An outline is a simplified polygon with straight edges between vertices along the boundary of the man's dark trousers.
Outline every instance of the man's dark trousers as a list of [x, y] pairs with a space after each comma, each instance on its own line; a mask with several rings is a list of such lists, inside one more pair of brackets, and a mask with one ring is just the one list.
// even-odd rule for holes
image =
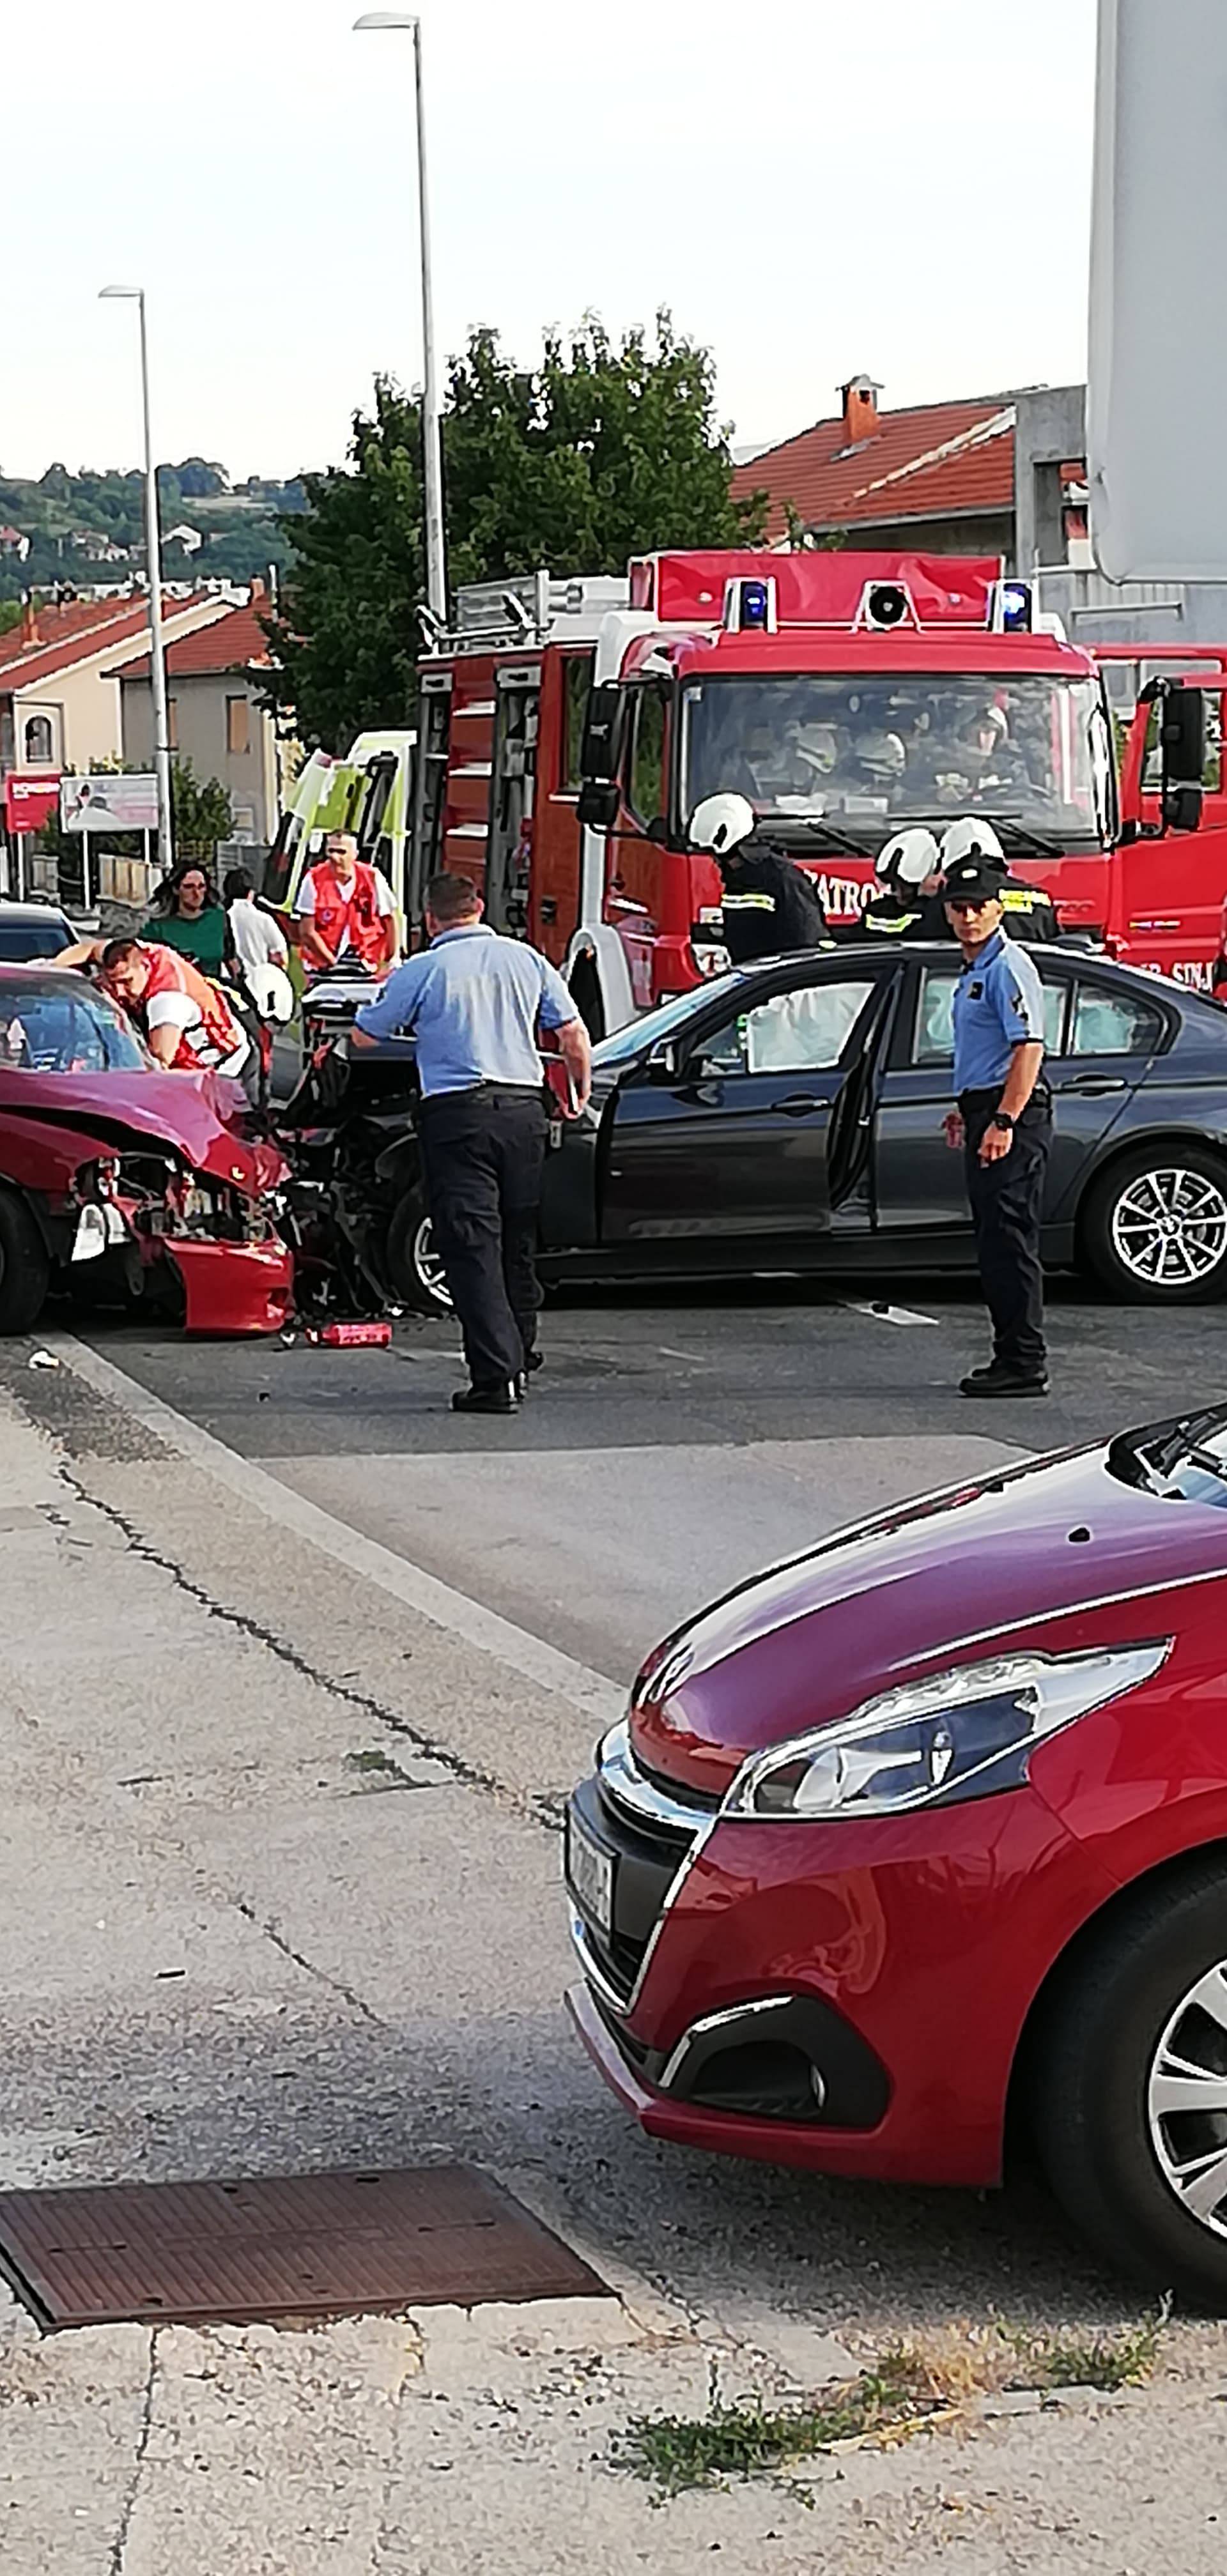
[[494, 1389], [519, 1377], [533, 1348], [541, 1293], [534, 1266], [547, 1127], [542, 1091], [482, 1084], [466, 1091], [432, 1095], [421, 1103], [421, 1134], [430, 1214], [449, 1290], [460, 1322], [470, 1378], [475, 1388]]
[[1046, 1373], [1040, 1233], [1047, 1160], [1052, 1136], [1051, 1098], [1046, 1086], [1039, 1087], [1017, 1121], [1009, 1154], [982, 1165], [977, 1151], [1000, 1101], [1000, 1087], [963, 1094], [959, 1104], [965, 1127], [965, 1171], [982, 1286], [993, 1327], [995, 1360], [1019, 1376], [1033, 1379]]

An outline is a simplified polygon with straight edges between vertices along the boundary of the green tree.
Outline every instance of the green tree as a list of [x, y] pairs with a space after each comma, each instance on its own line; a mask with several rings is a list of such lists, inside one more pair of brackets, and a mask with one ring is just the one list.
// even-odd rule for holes
[[[550, 335], [536, 370], [514, 367], [490, 330], [477, 330], [450, 368], [442, 430], [450, 582], [512, 577], [546, 564], [554, 574], [619, 573], [633, 554], [667, 546], [720, 546], [754, 542], [763, 534], [765, 494], [734, 503], [727, 433], [715, 416], [714, 366], [708, 351], [675, 334], [668, 314], [660, 313], [653, 338], [632, 331], [616, 347], [593, 319], [567, 341]], [[274, 703], [294, 712], [302, 739], [341, 748], [363, 727], [404, 725], [414, 705], [419, 606], [424, 596], [420, 407], [379, 379], [372, 416], [356, 413], [347, 468], [306, 478], [307, 510], [280, 523], [293, 551], [279, 614], [269, 628], [281, 667], [270, 685]]]
[[224, 786], [215, 777], [206, 782], [197, 781], [189, 758], [173, 761], [171, 774], [172, 810], [176, 853], [178, 857], [190, 856], [212, 860], [218, 841], [233, 838], [234, 820], [230, 797]]

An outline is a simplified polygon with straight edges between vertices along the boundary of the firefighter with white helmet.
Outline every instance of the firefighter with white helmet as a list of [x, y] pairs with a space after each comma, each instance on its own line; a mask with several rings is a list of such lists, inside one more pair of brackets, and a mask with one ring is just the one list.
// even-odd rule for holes
[[755, 810], [746, 796], [728, 790], [705, 797], [691, 814], [688, 837], [692, 848], [709, 851], [719, 866], [723, 883], [723, 940], [735, 965], [792, 951], [833, 946], [823, 908], [811, 878], [781, 850], [757, 839]]
[[950, 934], [941, 897], [941, 858], [936, 838], [928, 827], [912, 826], [895, 833], [885, 844], [875, 860], [876, 889], [849, 934], [852, 938], [923, 939], [948, 939]]
[[998, 835], [986, 819], [966, 815], [947, 826], [940, 843], [940, 865], [943, 876], [952, 865], [968, 857], [982, 857], [1001, 871], [1001, 899], [1007, 935], [1026, 944], [1045, 944], [1061, 938], [1059, 916], [1048, 895], [1012, 874]]

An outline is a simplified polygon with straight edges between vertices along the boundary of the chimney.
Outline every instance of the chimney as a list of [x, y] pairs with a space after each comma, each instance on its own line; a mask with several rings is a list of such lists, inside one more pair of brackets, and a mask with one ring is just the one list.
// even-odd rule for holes
[[267, 596], [265, 583], [261, 575], [251, 576], [248, 605], [256, 613], [262, 613], [267, 605]]
[[39, 647], [43, 641], [39, 630], [33, 594], [28, 590], [23, 590], [21, 597], [21, 616], [19, 632], [19, 649], [26, 650]]
[[881, 386], [866, 373], [856, 374], [840, 387], [845, 445], [855, 445], [874, 436], [879, 426], [877, 399]]

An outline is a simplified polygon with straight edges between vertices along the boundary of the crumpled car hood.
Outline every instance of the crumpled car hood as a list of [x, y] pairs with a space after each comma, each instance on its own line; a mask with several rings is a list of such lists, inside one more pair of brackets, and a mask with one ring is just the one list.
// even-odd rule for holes
[[96, 1135], [100, 1151], [122, 1152], [126, 1144], [168, 1146], [196, 1171], [230, 1183], [255, 1200], [281, 1185], [289, 1169], [275, 1144], [249, 1139], [243, 1131], [248, 1106], [239, 1085], [213, 1072], [157, 1071], [105, 1074], [43, 1074], [0, 1069], [0, 1113]]

